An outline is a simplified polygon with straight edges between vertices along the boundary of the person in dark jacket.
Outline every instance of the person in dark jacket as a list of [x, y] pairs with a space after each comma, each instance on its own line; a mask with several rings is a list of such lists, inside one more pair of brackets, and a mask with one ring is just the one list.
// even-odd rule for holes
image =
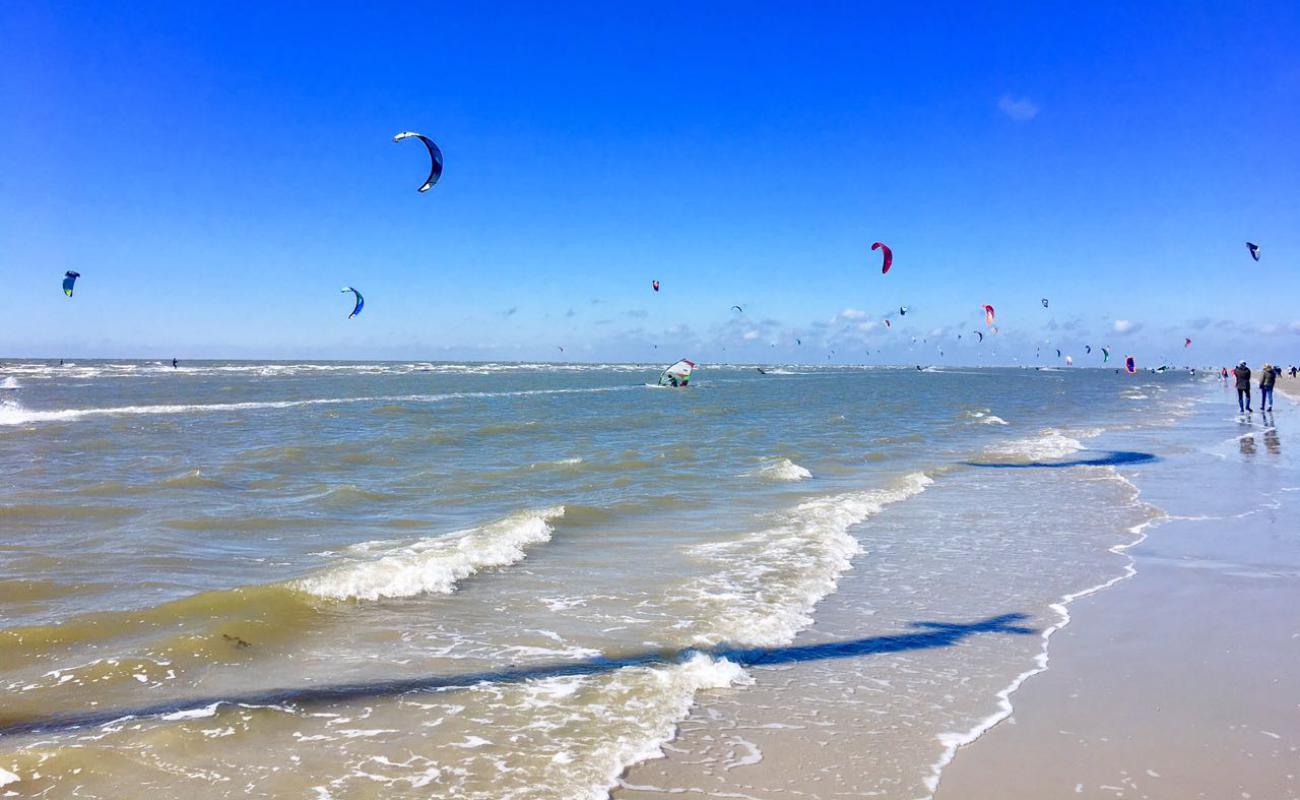
[[1237, 397], [1239, 404], [1239, 410], [1243, 412], [1251, 412], [1251, 371], [1248, 367], [1246, 361], [1242, 360], [1233, 371], [1236, 382]]
[[1261, 411], [1272, 411], [1273, 392], [1278, 373], [1271, 364], [1266, 363], [1261, 370], [1260, 383]]

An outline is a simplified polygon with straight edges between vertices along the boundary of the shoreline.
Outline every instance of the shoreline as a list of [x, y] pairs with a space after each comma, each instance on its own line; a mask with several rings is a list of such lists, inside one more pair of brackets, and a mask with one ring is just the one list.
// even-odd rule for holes
[[[1132, 508], [1143, 517], [1121, 527], [1127, 538], [1104, 547], [1107, 556], [1123, 556], [1123, 563], [1085, 588], [1063, 591], [1034, 621], [1041, 647], [1011, 680], [985, 690], [963, 708], [995, 707], [971, 725], [931, 735], [943, 749], [915, 784], [870, 772], [872, 758], [849, 753], [871, 749], [873, 740], [858, 729], [892, 713], [887, 701], [855, 711], [847, 694], [832, 706], [821, 683], [847, 685], [887, 674], [880, 665], [846, 665], [839, 673], [786, 673], [783, 691], [772, 688], [773, 677], [751, 669], [756, 681], [731, 699], [702, 694], [658, 758], [630, 766], [611, 795], [619, 800], [708, 796], [769, 797], [795, 789], [812, 798], [868, 792], [879, 797], [975, 800], [1039, 800], [1046, 797], [1118, 797], [1143, 775], [1142, 798], [1239, 797], [1300, 798], [1293, 770], [1258, 768], [1246, 743], [1225, 768], [1201, 755], [1224, 739], [1211, 715], [1188, 724], [1203, 739], [1194, 746], [1178, 744], [1179, 730], [1160, 726], [1160, 708], [1134, 711], [1134, 704], [1116, 700], [1118, 681], [1141, 687], [1135, 702], [1173, 684], [1171, 706], [1240, 708], [1279, 763], [1300, 750], [1300, 727], [1275, 718], [1289, 706], [1279, 686], [1300, 684], [1300, 654], [1277, 667], [1272, 684], [1235, 705], [1222, 675], [1195, 675], [1180, 647], [1197, 641], [1197, 622], [1213, 618], [1220, 587], [1212, 582], [1178, 581], [1182, 572], [1197, 578], [1215, 575], [1218, 563], [1256, 563], [1236, 546], [1253, 551], [1283, 574], [1300, 578], [1300, 553], [1268, 551], [1265, 535], [1244, 544], [1214, 536], [1209, 546], [1228, 550], [1210, 555], [1193, 546], [1169, 556], [1189, 526], [1242, 528], [1241, 520], [1273, 512], [1243, 505], [1252, 497], [1253, 459], [1271, 457], [1278, 446], [1273, 423], [1238, 419], [1212, 383], [1183, 386], [1172, 404], [1188, 412], [1152, 426], [1108, 432], [1104, 445], [1160, 454], [1149, 467], [1103, 468], [1130, 493]], [[1238, 670], [1249, 676], [1251, 663], [1300, 647], [1300, 629], [1243, 623], [1246, 633], [1222, 624], [1225, 653], [1246, 641], [1263, 642]], [[819, 607], [815, 624], [800, 639], [834, 636], [852, 587], [853, 575]], [[1259, 590], [1268, 614], [1284, 619], [1297, 594], [1283, 584]], [[1087, 706], [1099, 715], [1086, 726], [1072, 719], [1077, 685], [1088, 680], [1101, 688]], [[1155, 649], [1141, 647], [1143, 633], [1131, 621], [1144, 613], [1170, 620]], [[1271, 472], [1296, 484], [1287, 506], [1300, 516], [1300, 470], [1278, 469]], [[1219, 485], [1226, 469], [1243, 484], [1225, 498], [1196, 489]], [[1123, 760], [1153, 741], [1155, 753], [1141, 771]], [[853, 572], [869, 572], [876, 554], [869, 546]], [[1097, 756], [1094, 743], [1122, 742], [1118, 752]], [[800, 732], [811, 718], [828, 732], [811, 737]], [[1264, 447], [1239, 445], [1239, 438], [1262, 435]], [[1188, 791], [1197, 782], [1215, 789], [1206, 795]], [[1233, 777], [1251, 768], [1256, 776], [1238, 781]], [[1178, 611], [1165, 609], [1170, 596], [1177, 596]], [[777, 737], [763, 728], [790, 728]], [[951, 667], [936, 660], [937, 675]], [[981, 685], [970, 672], [970, 691]], [[1269, 640], [1268, 628], [1285, 633]]]
[[[1271, 424], [1248, 423], [1238, 453], [1210, 450], [1138, 478], [1146, 493], [1171, 512], [1157, 528], [1128, 548], [1136, 579], [1113, 591], [1080, 598], [1087, 623], [1065, 631], [1055, 646], [1053, 668], [1022, 688], [1008, 718], [962, 749], [945, 771], [936, 797], [975, 800], [1057, 797], [1125, 797], [1130, 791], [1144, 798], [1300, 797], [1295, 769], [1286, 766], [1300, 748], [1300, 720], [1294, 719], [1300, 684], [1300, 638], [1292, 610], [1300, 591], [1300, 549], [1280, 533], [1285, 520], [1300, 512], [1300, 478]], [[1229, 486], [1223, 497], [1191, 497], [1187, 492], [1208, 469]], [[1259, 506], [1242, 507], [1242, 499], [1261, 488], [1255, 458], [1279, 458], [1265, 478], [1270, 493]], [[1257, 451], [1252, 438], [1263, 428], [1265, 452]]]
[[[1144, 498], [1141, 489], [1112, 466], [1084, 470], [1000, 473], [994, 484], [985, 484], [970, 473], [952, 475], [938, 486], [950, 496], [936, 502], [938, 508], [970, 507], [965, 498], [984, 495], [981, 487], [1023, 480], [1029, 505], [1072, 490], [1117, 509], [1114, 521], [1128, 520], [1095, 539], [1100, 529], [1067, 524], [1055, 535], [1077, 540], [1062, 550], [1087, 563], [1081, 589], [1075, 567], [1035, 583], [1018, 602], [1009, 595], [1002, 602], [1022, 610], [1036, 645], [1032, 650], [994, 645], [990, 661], [976, 661], [967, 672], [942, 655], [928, 660], [908, 659], [901, 665], [907, 673], [931, 673], [920, 682], [952, 681], [946, 706], [927, 736], [905, 720], [914, 714], [906, 697], [900, 698], [906, 741], [899, 743], [888, 731], [895, 701], [887, 697], [854, 713], [851, 706], [872, 681], [897, 682], [890, 664], [868, 656], [834, 670], [796, 672], [775, 676], [751, 669], [755, 682], [733, 698], [701, 697], [657, 759], [630, 766], [611, 795], [619, 800], [646, 800], [674, 795], [763, 797], [796, 789], [810, 797], [839, 797], [846, 793], [901, 798], [933, 797], [943, 784], [946, 769], [964, 750], [1006, 721], [1013, 713], [1012, 697], [1032, 678], [1048, 671], [1053, 637], [1072, 623], [1071, 607], [1080, 600], [1100, 594], [1137, 574], [1130, 550], [1145, 541], [1152, 526], [1167, 521], [1168, 514]], [[874, 617], [880, 593], [892, 594], [891, 585], [870, 580], [879, 555], [868, 545], [845, 582], [819, 607], [813, 627], [800, 634], [799, 641], [834, 639], [846, 625], [846, 610], [856, 608]], [[851, 753], [871, 750], [887, 742], [885, 749], [917, 759], [911, 766], [896, 759], [884, 764]], [[906, 517], [896, 525], [909, 532], [931, 512], [912, 507], [898, 509]], [[879, 732], [858, 730], [867, 719], [881, 719]], [[861, 529], [862, 537], [889, 540], [888, 534]], [[928, 571], [924, 559], [906, 563], [919, 574]], [[794, 777], [800, 773], [834, 785], [809, 784]], [[969, 543], [978, 550], [985, 546], [978, 532]], [[880, 622], [906, 626], [907, 616]], [[841, 696], [825, 686], [850, 687]], [[887, 766], [887, 774], [872, 773], [872, 766]], [[1090, 431], [1072, 434], [1082, 439], [1097, 435]], [[782, 735], [768, 734], [767, 728], [785, 729]], [[1065, 438], [1081, 452], [1089, 447]], [[1017, 549], [1033, 541], [1015, 539]], [[848, 627], [864, 625], [861, 616]], [[927, 613], [943, 614], [941, 605]], [[944, 548], [943, 536], [933, 544]]]
[[1137, 561], [1129, 551], [1145, 542], [1149, 536], [1149, 530], [1169, 520], [1169, 515], [1162, 509], [1141, 500], [1141, 490], [1111, 466], [1116, 479], [1131, 487], [1134, 493], [1134, 500], [1144, 505], [1152, 513], [1152, 517], [1128, 529], [1133, 537], [1132, 541], [1111, 546], [1108, 552], [1127, 557], [1122, 573], [1091, 587], [1064, 595], [1049, 607], [1058, 615], [1059, 622], [1042, 630], [1043, 647], [1032, 668], [1016, 676], [1008, 686], [997, 694], [999, 710], [963, 734], [943, 734], [939, 738], [946, 748], [945, 752], [932, 767], [932, 775], [925, 780], [932, 795], [937, 794], [943, 784], [943, 772], [963, 750], [973, 745], [1014, 715], [1015, 709], [1012, 698], [1028, 680], [1049, 670], [1051, 659], [1051, 637], [1065, 629], [1074, 620], [1068, 608], [1079, 600], [1104, 592], [1122, 582], [1138, 576]]

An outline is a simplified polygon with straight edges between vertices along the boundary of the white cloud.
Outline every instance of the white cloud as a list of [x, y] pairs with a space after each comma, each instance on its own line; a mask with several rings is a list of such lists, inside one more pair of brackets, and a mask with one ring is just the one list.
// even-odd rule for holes
[[1124, 319], [1116, 319], [1113, 325], [1113, 332], [1120, 335], [1126, 335], [1140, 330], [1142, 326], [1140, 323]]
[[846, 320], [857, 320], [867, 318], [867, 313], [861, 310], [850, 308], [846, 308], [840, 312], [839, 317]]
[[1014, 120], [1024, 122], [1032, 119], [1037, 116], [1039, 109], [1037, 105], [1027, 98], [1014, 99], [1009, 95], [1004, 95], [998, 102], [998, 108], [1009, 117]]
[[759, 339], [760, 335], [758, 331], [754, 330], [749, 330], [744, 333], [742, 338], [746, 341], [753, 341]]

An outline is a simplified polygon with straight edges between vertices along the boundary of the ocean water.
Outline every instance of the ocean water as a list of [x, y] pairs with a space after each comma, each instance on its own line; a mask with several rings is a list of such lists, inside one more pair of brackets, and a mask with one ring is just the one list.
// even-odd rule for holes
[[1160, 513], [1125, 475], [1178, 443], [1179, 423], [1219, 396], [1213, 376], [1120, 374], [1108, 370], [934, 369], [703, 366], [689, 390], [652, 389], [657, 366], [409, 363], [83, 362], [67, 364], [0, 362], [0, 795], [52, 797], [556, 798], [653, 797], [725, 790], [745, 766], [775, 765], [804, 796], [926, 797], [955, 748], [1004, 715], [1008, 690], [1045, 664], [1045, 639], [1068, 615], [1063, 600], [1124, 576], [1124, 551]]

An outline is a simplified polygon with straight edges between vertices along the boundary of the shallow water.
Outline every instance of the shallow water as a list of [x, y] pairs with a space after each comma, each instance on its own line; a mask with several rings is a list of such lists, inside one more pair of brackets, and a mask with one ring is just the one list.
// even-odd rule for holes
[[[873, 369], [704, 367], [689, 391], [649, 389], [659, 369], [640, 365], [395, 364], [83, 363], [0, 363], [0, 467], [5, 474], [0, 541], [0, 766], [4, 789], [44, 797], [191, 796], [604, 798], [629, 766], [656, 756], [685, 719], [678, 747], [726, 717], [763, 731], [754, 752], [772, 752], [785, 733], [815, 726], [819, 702], [844, 710], [845, 694], [783, 690], [839, 682], [845, 661], [863, 665], [852, 707], [888, 733], [870, 753], [845, 750], [846, 771], [887, 797], [923, 794], [952, 739], [987, 719], [994, 697], [1038, 658], [1051, 602], [1116, 575], [1114, 548], [1153, 515], [1109, 453], [1125, 432], [1170, 430], [1214, 384], [1201, 377], [1078, 371]], [[1074, 461], [1091, 467], [991, 469]]]

